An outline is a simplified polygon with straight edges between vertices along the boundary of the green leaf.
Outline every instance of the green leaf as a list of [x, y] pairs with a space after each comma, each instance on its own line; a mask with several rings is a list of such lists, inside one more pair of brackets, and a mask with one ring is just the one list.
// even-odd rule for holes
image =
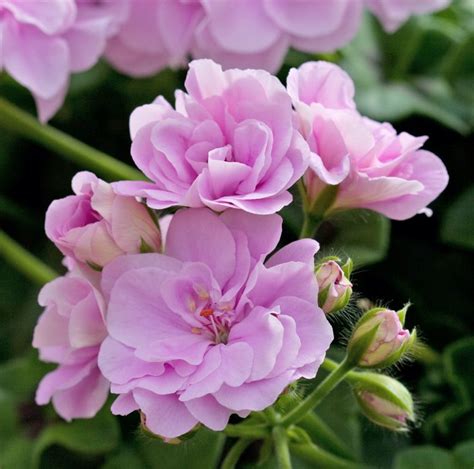
[[128, 447], [124, 447], [119, 450], [120, 451], [111, 457], [107, 459], [106, 463], [100, 469], [144, 469], [144, 463], [137, 453], [133, 448]]
[[137, 442], [140, 453], [151, 469], [181, 469], [185, 467], [187, 469], [211, 469], [216, 468], [220, 460], [225, 438], [224, 434], [215, 432], [202, 428], [190, 439], [176, 445], [164, 443], [157, 439], [153, 439], [142, 436]]
[[459, 444], [455, 447], [453, 451], [453, 455], [457, 465], [458, 469], [472, 469], [474, 462], [474, 440], [470, 440]]
[[20, 402], [29, 399], [34, 392], [40, 380], [48, 370], [52, 367], [41, 362], [36, 357], [36, 352], [30, 353], [23, 357], [11, 360], [0, 366], [0, 390], [12, 396], [16, 402]]
[[473, 373], [466, 372], [470, 366], [474, 363], [474, 338], [471, 337], [457, 341], [446, 349], [443, 355], [444, 363], [447, 377], [456, 392], [460, 402], [472, 408], [474, 404], [474, 377]]
[[454, 461], [449, 451], [433, 446], [425, 445], [427, 446], [412, 447], [398, 453], [394, 462], [393, 469], [457, 469], [454, 464]]
[[86, 420], [77, 420], [70, 423], [59, 423], [48, 427], [40, 434], [35, 443], [33, 458], [34, 466], [38, 467], [40, 462], [42, 453], [49, 447], [53, 445], [60, 445], [72, 451], [93, 455], [109, 452], [118, 446], [120, 437], [120, 432], [117, 420], [110, 412], [110, 409], [106, 406], [95, 418]]
[[15, 437], [7, 442], [1, 441], [2, 445], [0, 445], [0, 467], [3, 469], [31, 469], [33, 442], [25, 437]]
[[371, 264], [382, 260], [386, 255], [388, 250], [390, 237], [390, 223], [387, 218], [377, 213], [367, 210], [358, 209], [356, 210], [349, 210], [336, 214], [328, 220], [329, 227], [325, 228], [331, 232], [329, 240], [319, 239], [323, 248], [321, 255], [329, 255], [334, 254], [344, 258], [350, 257], [356, 266]]
[[441, 238], [447, 243], [455, 245], [463, 248], [474, 249], [474, 184], [464, 192], [458, 198], [451, 206], [448, 210], [444, 218], [441, 230]]
[[414, 114], [424, 115], [433, 119], [444, 125], [464, 134], [469, 132], [469, 126], [465, 121], [467, 110], [464, 110], [463, 104], [457, 101], [448, 85], [440, 79], [430, 82], [425, 79], [418, 82], [420, 89], [406, 83], [398, 82], [384, 83], [358, 90], [356, 97], [359, 112], [379, 121], [393, 121], [400, 120]]

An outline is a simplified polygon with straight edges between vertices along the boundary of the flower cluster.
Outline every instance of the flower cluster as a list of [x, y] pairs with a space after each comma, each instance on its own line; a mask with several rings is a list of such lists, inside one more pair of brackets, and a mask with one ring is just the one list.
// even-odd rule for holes
[[305, 0], [294, 2], [287, 0], [157, 0], [49, 0], [45, 2], [30, 2], [22, 0], [0, 0], [0, 70], [4, 69], [18, 82], [30, 90], [35, 98], [40, 119], [45, 122], [60, 108], [68, 87], [69, 74], [90, 69], [102, 55], [120, 71], [133, 76], [144, 76], [152, 74], [168, 66], [176, 67], [186, 64], [188, 56], [213, 58], [227, 67], [260, 67], [275, 73], [280, 67], [289, 47], [312, 53], [335, 50], [351, 40], [360, 25], [362, 11], [365, 4], [379, 18], [387, 31], [394, 31], [413, 14], [420, 14], [440, 10], [449, 4], [450, 0], [429, 0], [421, 2], [417, 0]]
[[276, 78], [264, 71], [234, 69], [226, 71], [209, 59], [192, 61], [185, 84], [187, 93], [177, 90], [175, 110], [161, 95], [153, 103], [136, 109], [129, 120], [133, 143], [131, 152], [136, 165], [152, 182], [123, 181], [114, 185], [118, 193], [146, 198], [148, 206], [159, 209], [175, 206], [199, 207], [206, 206], [217, 211], [235, 208], [258, 214], [273, 214], [292, 201], [288, 190], [303, 174], [309, 205], [316, 205], [319, 195], [329, 186], [336, 186], [337, 193], [329, 209], [368, 208], [394, 219], [405, 219], [427, 210], [426, 206], [440, 194], [447, 184], [448, 176], [442, 161], [430, 152], [420, 149], [427, 137], [414, 137], [406, 133], [397, 134], [390, 124], [372, 121], [358, 114], [353, 100], [354, 86], [349, 76], [335, 65], [324, 62], [309, 62], [289, 72], [286, 90]]
[[[311, 239], [300, 239], [274, 252], [281, 239], [282, 218], [275, 213], [292, 200], [288, 189], [301, 177], [305, 182], [311, 207], [318, 204], [318, 191], [327, 186], [335, 187], [334, 207], [369, 207], [399, 219], [419, 212], [440, 193], [448, 178], [438, 157], [418, 149], [424, 141], [403, 133], [398, 137], [390, 126], [369, 121], [358, 114], [353, 101], [353, 84], [341, 69], [324, 62], [309, 63], [290, 72], [287, 89], [274, 77], [262, 70], [224, 70], [211, 60], [192, 61], [186, 81], [186, 92], [177, 92], [175, 109], [160, 96], [155, 102], [137, 109], [131, 116], [132, 157], [150, 181], [122, 181], [111, 185], [84, 171], [73, 178], [73, 195], [53, 202], [46, 213], [46, 233], [66, 257], [67, 274], [45, 286], [38, 301], [46, 308], [36, 327], [33, 344], [43, 360], [58, 363], [58, 368], [43, 379], [36, 394], [39, 405], [51, 401], [64, 419], [93, 416], [101, 407], [110, 393], [118, 395], [111, 412], [122, 416], [138, 410], [148, 430], [169, 439], [185, 434], [201, 423], [213, 430], [224, 430], [232, 413], [243, 417], [272, 405], [289, 385], [301, 378], [314, 378], [334, 335], [325, 314], [343, 309], [351, 297], [350, 260], [342, 267], [332, 259], [314, 266], [318, 243]], [[409, 338], [396, 321], [389, 322], [396, 313], [374, 311], [368, 336], [365, 330], [354, 335], [353, 342], [366, 341], [355, 349], [377, 357], [366, 361], [368, 366], [391, 363]], [[159, 209], [183, 207], [161, 219]]]
[[[122, 415], [140, 409], [151, 431], [170, 439], [190, 431], [199, 421], [213, 430], [223, 430], [232, 412], [244, 417], [251, 411], [264, 409], [273, 403], [289, 384], [302, 377], [313, 378], [332, 340], [332, 330], [316, 301], [318, 288], [313, 269], [318, 244], [312, 240], [302, 240], [292, 243], [266, 259], [279, 243], [282, 221], [278, 215], [259, 216], [236, 210], [229, 210], [219, 216], [207, 209], [187, 209], [176, 212], [168, 226], [164, 246], [155, 244], [155, 252], [133, 254], [116, 251], [117, 240], [110, 236], [93, 236], [97, 232], [113, 233], [114, 215], [110, 220], [95, 211], [105, 184], [101, 180], [82, 194], [54, 202], [46, 218], [52, 232], [67, 233], [55, 239], [57, 246], [75, 259], [70, 273], [44, 286], [39, 302], [47, 307], [36, 327], [33, 345], [39, 348], [42, 360], [57, 362], [60, 366], [42, 380], [37, 395], [37, 402], [42, 405], [52, 399], [57, 412], [66, 419], [93, 416], [104, 403], [109, 389], [119, 396], [111, 408], [114, 413]], [[149, 225], [143, 222], [142, 205], [128, 197], [128, 225], [122, 225], [123, 234], [136, 240], [149, 235]], [[87, 266], [100, 251], [106, 251], [108, 259], [100, 272]], [[84, 245], [87, 238], [89, 250], [73, 249], [73, 244]], [[57, 216], [55, 207], [66, 205], [62, 218]], [[127, 232], [127, 226], [142, 226], [143, 230]], [[64, 238], [70, 233], [66, 252]]]

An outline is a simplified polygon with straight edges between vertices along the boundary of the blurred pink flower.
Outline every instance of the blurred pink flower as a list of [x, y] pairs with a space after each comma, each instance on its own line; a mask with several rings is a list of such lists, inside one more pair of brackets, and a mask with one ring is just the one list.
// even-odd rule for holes
[[451, 0], [366, 0], [368, 7], [378, 18], [387, 32], [394, 32], [413, 15], [417, 15], [434, 12], [446, 8], [451, 2]]
[[122, 0], [111, 2], [107, 1], [99, 2], [87, 0], [52, 0], [46, 1], [0, 0], [0, 72], [2, 68], [18, 82], [30, 90], [35, 100], [40, 120], [44, 122], [50, 119], [62, 105], [68, 88], [70, 74], [87, 70], [97, 62], [105, 50], [107, 38], [115, 33], [120, 22], [124, 20], [128, 5]]
[[148, 430], [167, 438], [173, 438], [188, 432], [199, 422], [216, 431], [224, 429], [232, 412], [244, 416], [272, 405], [288, 385], [301, 377], [313, 378], [333, 338], [332, 330], [321, 309], [316, 306], [317, 286], [314, 274], [314, 255], [318, 247], [316, 242], [308, 239], [297, 241], [283, 248], [264, 263], [265, 258], [276, 246], [280, 237], [282, 220], [278, 215], [258, 216], [231, 209], [219, 216], [206, 209], [183, 209], [173, 216], [168, 230], [165, 254], [149, 254], [122, 256], [106, 266], [103, 272], [102, 286], [108, 299], [107, 326], [109, 337], [104, 341], [99, 354], [99, 366], [105, 377], [111, 381], [111, 391], [120, 395], [112, 406], [113, 413], [123, 415], [139, 409], [144, 415]]
[[120, 194], [144, 197], [151, 208], [160, 209], [176, 205], [195, 207], [207, 206], [217, 211], [235, 208], [258, 214], [274, 213], [291, 202], [292, 198], [288, 190], [303, 174], [307, 167], [309, 152], [306, 142], [295, 128], [291, 100], [283, 86], [277, 78], [261, 70], [230, 70], [223, 72], [220, 66], [209, 60], [196, 60], [191, 63], [185, 84], [187, 93], [176, 91], [176, 111], [161, 96], [152, 104], [139, 107], [132, 114], [130, 124], [132, 139], [132, 156], [136, 164], [153, 183], [125, 181], [113, 185]]
[[421, 149], [427, 137], [414, 137], [404, 132], [398, 135], [389, 123], [380, 123], [363, 117], [356, 111], [353, 99], [354, 88], [350, 77], [335, 65], [324, 62], [310, 62], [291, 70], [288, 77], [288, 91], [292, 98], [300, 128], [311, 149], [310, 168], [305, 175], [305, 185], [310, 203], [317, 203], [317, 198], [328, 185], [337, 186], [337, 196], [330, 209], [353, 208], [367, 208], [381, 213], [392, 219], [403, 220], [422, 212], [429, 213], [427, 207], [444, 189], [449, 181], [445, 166], [436, 155]]
[[121, 196], [114, 193], [111, 185], [97, 178], [93, 173], [83, 171], [79, 173], [73, 178], [72, 185], [75, 194], [52, 202], [46, 214], [45, 230], [47, 235], [65, 255], [71, 257], [80, 262], [102, 267], [119, 255], [134, 253], [139, 253], [144, 246], [146, 250], [159, 251], [161, 246], [160, 233], [147, 208], [132, 197]]
[[47, 404], [51, 399], [58, 414], [66, 420], [92, 417], [98, 412], [105, 402], [109, 392], [109, 383], [102, 375], [97, 366], [97, 356], [100, 344], [107, 335], [103, 317], [104, 308], [102, 296], [87, 280], [72, 275], [56, 279], [44, 286], [39, 295], [39, 303], [46, 308], [39, 320], [34, 332], [33, 346], [38, 348], [41, 360], [59, 364], [57, 368], [45, 376], [40, 383], [36, 395], [36, 402], [40, 405]]
[[147, 76], [155, 73], [169, 66], [174, 67], [184, 66], [187, 62], [187, 58], [192, 42], [195, 27], [203, 15], [203, 10], [198, 0], [128, 0], [130, 7], [129, 15], [117, 34], [107, 44], [106, 57], [112, 65], [122, 72], [135, 77]]
[[359, 26], [362, 9], [362, 0], [305, 0], [301, 1], [279, 0], [242, 0], [238, 2], [231, 0], [202, 0], [206, 15], [196, 29], [196, 37], [193, 53], [194, 57], [210, 57], [222, 64], [225, 68], [240, 67], [262, 68], [274, 73], [280, 68], [289, 47], [311, 53], [332, 51], [349, 42], [355, 34]]

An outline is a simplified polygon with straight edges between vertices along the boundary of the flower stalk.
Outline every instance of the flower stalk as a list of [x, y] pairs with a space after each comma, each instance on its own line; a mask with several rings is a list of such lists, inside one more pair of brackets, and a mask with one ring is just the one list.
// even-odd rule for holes
[[275, 449], [278, 465], [278, 469], [291, 469], [292, 467], [286, 430], [283, 426], [279, 425], [273, 427], [272, 433]]
[[304, 400], [281, 419], [280, 425], [287, 427], [298, 422], [303, 419], [306, 414], [314, 408], [340, 383], [351, 370], [354, 366], [344, 359], [316, 388], [313, 392], [308, 395]]
[[243, 453], [247, 447], [252, 443], [252, 439], [244, 438], [240, 438], [234, 445], [230, 450], [226, 456], [221, 466], [221, 469], [234, 469]]
[[0, 97], [0, 127], [4, 128], [45, 147], [55, 152], [61, 156], [82, 166], [98, 173], [111, 180], [123, 179], [132, 180], [142, 180], [146, 178], [138, 171], [126, 164], [50, 126], [40, 124], [35, 118], [4, 99]]
[[4, 232], [5, 231], [0, 230], [0, 256], [4, 258], [8, 263], [35, 283], [39, 285], [42, 285], [52, 280], [59, 275], [52, 269], [35, 256], [21, 246]]

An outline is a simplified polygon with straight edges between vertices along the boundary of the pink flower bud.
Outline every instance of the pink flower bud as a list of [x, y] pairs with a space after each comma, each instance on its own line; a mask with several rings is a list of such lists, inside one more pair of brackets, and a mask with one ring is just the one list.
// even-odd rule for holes
[[376, 308], [369, 311], [359, 320], [348, 346], [348, 355], [361, 367], [384, 367], [389, 366], [398, 361], [413, 343], [416, 337], [415, 331], [411, 333], [403, 327], [404, 316], [406, 312], [407, 307], [398, 312], [382, 308]]
[[128, 197], [115, 194], [111, 185], [97, 178], [94, 174], [87, 172], [80, 172], [73, 179], [72, 185], [75, 194], [53, 202], [47, 211], [45, 227], [47, 235], [66, 256], [70, 256], [77, 261], [100, 267], [105, 265], [116, 257], [123, 254], [138, 253], [142, 251], [158, 251], [161, 246], [160, 232], [150, 215], [146, 207], [136, 201], [134, 197]]
[[342, 309], [347, 305], [352, 294], [352, 284], [348, 278], [349, 272], [346, 274], [339, 264], [334, 260], [330, 260], [321, 264], [316, 271], [316, 277], [319, 287], [318, 303], [326, 314], [333, 313]]
[[355, 396], [361, 409], [367, 418], [376, 424], [397, 432], [402, 432], [407, 431], [409, 422], [415, 420], [415, 414], [412, 396], [406, 387], [401, 383], [395, 379], [388, 376], [372, 373], [359, 373], [360, 379], [355, 389]]

